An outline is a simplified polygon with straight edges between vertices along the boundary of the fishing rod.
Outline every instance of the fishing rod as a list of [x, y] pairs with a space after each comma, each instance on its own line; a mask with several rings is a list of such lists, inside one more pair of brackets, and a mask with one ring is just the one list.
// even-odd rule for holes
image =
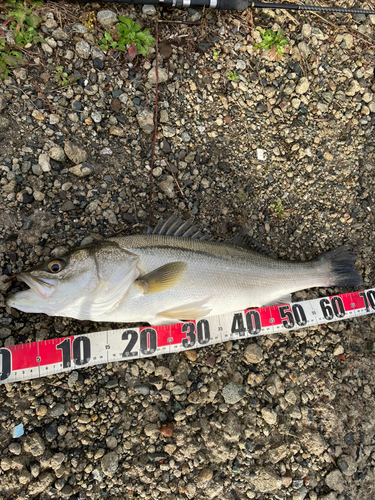
[[[186, 8], [193, 7], [202, 7], [211, 8], [219, 10], [231, 10], [244, 11], [249, 8], [264, 9], [273, 9], [316, 12], [327, 12], [349, 14], [356, 14], [375, 15], [375, 10], [352, 9], [337, 7], [327, 7], [307, 5], [279, 4], [275, 3], [255, 2], [247, 0], [105, 0], [106, 2], [133, 5], [157, 5], [169, 7]], [[97, 0], [89, 0], [89, 4]], [[87, 0], [83, 1], [87, 4]]]

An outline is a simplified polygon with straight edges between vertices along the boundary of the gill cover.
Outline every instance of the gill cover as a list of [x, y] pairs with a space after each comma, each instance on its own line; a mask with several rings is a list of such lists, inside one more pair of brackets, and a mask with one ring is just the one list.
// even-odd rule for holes
[[119, 247], [118, 243], [111, 241], [101, 241], [74, 250], [56, 259], [52, 259], [35, 267], [29, 271], [21, 274], [20, 279], [29, 285], [30, 289], [16, 294], [8, 299], [8, 305], [25, 312], [43, 313], [55, 316], [69, 316], [78, 319], [89, 319], [94, 309], [96, 313], [100, 311], [103, 315], [114, 307], [119, 300], [119, 296], [123, 297], [139, 274], [137, 267], [138, 257], [130, 252]]

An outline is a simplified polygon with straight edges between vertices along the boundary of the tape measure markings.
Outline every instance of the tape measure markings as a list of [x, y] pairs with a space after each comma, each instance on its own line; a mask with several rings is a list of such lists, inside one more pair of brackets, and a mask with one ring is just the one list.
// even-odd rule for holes
[[16, 382], [111, 362], [136, 359], [177, 352], [199, 347], [203, 347], [227, 341], [278, 333], [361, 316], [375, 312], [375, 288], [359, 292], [355, 292], [288, 304], [260, 308], [256, 309], [252, 308], [219, 316], [199, 319], [171, 325], [121, 329], [83, 334], [16, 345], [0, 348], [0, 383]]

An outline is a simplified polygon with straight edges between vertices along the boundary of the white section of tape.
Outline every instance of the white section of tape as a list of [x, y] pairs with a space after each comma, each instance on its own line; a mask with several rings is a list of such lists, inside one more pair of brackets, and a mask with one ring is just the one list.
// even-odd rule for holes
[[130, 360], [182, 351], [211, 345], [223, 342], [294, 330], [375, 313], [375, 288], [363, 291], [350, 293], [289, 304], [247, 310], [165, 326], [118, 329], [16, 345], [0, 348], [0, 383], [16, 382], [110, 362]]

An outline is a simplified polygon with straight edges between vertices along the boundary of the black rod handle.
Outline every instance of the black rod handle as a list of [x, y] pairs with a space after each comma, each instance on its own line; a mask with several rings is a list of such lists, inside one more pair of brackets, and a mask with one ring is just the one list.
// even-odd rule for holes
[[[104, 3], [114, 3], [134, 5], [158, 5], [170, 7], [184, 8], [191, 7], [202, 7], [211, 8], [219, 10], [229, 10], [244, 11], [248, 8], [291, 10], [299, 11], [334, 12], [346, 14], [364, 14], [375, 15], [375, 10], [351, 9], [336, 7], [326, 7], [307, 5], [279, 4], [274, 3], [256, 2], [245, 0], [104, 0]], [[94, 0], [78, 0], [79, 2], [92, 3]]]
[[336, 7], [326, 7], [306, 5], [280, 4], [269, 3], [259, 2], [255, 2], [249, 1], [249, 7], [254, 8], [264, 8], [286, 10], [309, 11], [334, 12], [342, 13], [347, 14], [368, 14], [372, 15], [375, 14], [375, 10], [351, 9]]

